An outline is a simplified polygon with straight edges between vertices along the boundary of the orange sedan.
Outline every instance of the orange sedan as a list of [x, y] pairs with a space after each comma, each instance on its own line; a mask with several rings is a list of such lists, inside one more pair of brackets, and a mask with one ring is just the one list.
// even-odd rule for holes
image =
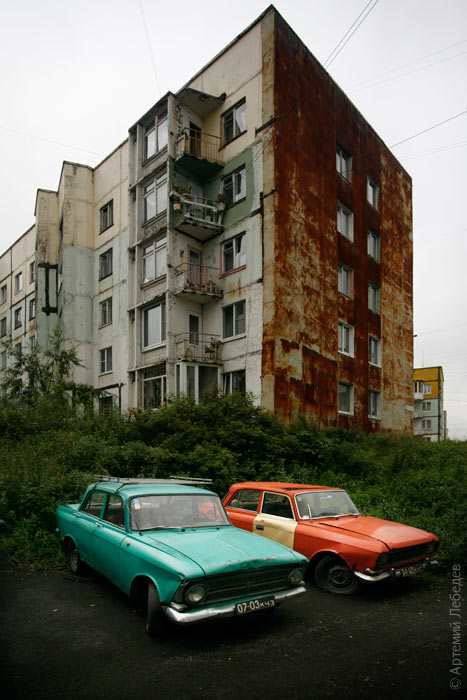
[[374, 582], [418, 573], [433, 563], [439, 544], [438, 536], [413, 527], [360, 514], [345, 491], [338, 488], [280, 482], [246, 482], [233, 484], [223, 502], [231, 522], [235, 526], [277, 541], [305, 555], [310, 561], [307, 571], [308, 578], [312, 580], [321, 588], [338, 594], [350, 594], [356, 592], [361, 581]]

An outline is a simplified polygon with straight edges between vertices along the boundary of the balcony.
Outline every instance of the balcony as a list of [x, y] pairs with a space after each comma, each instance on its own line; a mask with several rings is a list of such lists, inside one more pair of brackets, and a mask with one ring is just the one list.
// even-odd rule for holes
[[223, 291], [220, 285], [220, 272], [219, 268], [208, 267], [192, 263], [183, 263], [175, 268], [174, 272], [175, 276], [175, 284], [174, 293], [188, 300], [203, 304], [208, 302], [215, 298], [221, 298], [223, 295]]
[[222, 222], [224, 210], [224, 203], [188, 193], [180, 193], [172, 191], [170, 196], [173, 202], [173, 227], [182, 232], [190, 235], [199, 240], [204, 241], [223, 230]]
[[194, 332], [176, 334], [175, 339], [176, 361], [184, 360], [191, 362], [216, 363], [220, 360], [221, 350], [221, 342], [218, 336]]
[[223, 167], [223, 162], [219, 155], [219, 150], [221, 145], [221, 141], [219, 137], [203, 132], [199, 129], [193, 128], [185, 128], [176, 141], [175, 148], [175, 158], [177, 162], [181, 167], [202, 180], [213, 175]]

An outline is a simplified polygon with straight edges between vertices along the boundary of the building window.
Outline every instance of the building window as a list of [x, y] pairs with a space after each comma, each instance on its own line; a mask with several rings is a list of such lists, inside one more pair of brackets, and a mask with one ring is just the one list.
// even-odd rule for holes
[[225, 339], [238, 336], [246, 333], [246, 308], [245, 299], [223, 308], [223, 338]]
[[430, 419], [422, 419], [422, 429], [424, 429], [431, 430], [432, 426], [432, 420]]
[[29, 341], [30, 345], [30, 349], [33, 350], [36, 346], [36, 339], [35, 335], [31, 335], [33, 336], [30, 336]]
[[379, 187], [377, 183], [369, 176], [367, 178], [367, 200], [372, 206], [376, 208], [378, 207], [378, 203]]
[[112, 249], [109, 249], [104, 253], [99, 256], [99, 280], [103, 279], [111, 275], [113, 271], [113, 260]]
[[373, 419], [380, 419], [381, 415], [381, 395], [379, 391], [370, 390], [368, 393], [368, 416]]
[[1, 369], [5, 369], [7, 364], [7, 355], [6, 351], [2, 351], [0, 357], [0, 367]]
[[0, 337], [2, 337], [6, 335], [7, 333], [7, 321], [6, 317], [5, 317], [0, 320]]
[[353, 397], [354, 393], [353, 389], [353, 385], [347, 384], [348, 383], [338, 382], [338, 412], [353, 415]]
[[431, 394], [432, 392], [432, 385], [430, 384], [424, 383], [423, 386], [423, 394]]
[[164, 148], [168, 142], [168, 121], [167, 114], [166, 113], [156, 116], [155, 123], [147, 127], [144, 137], [144, 159], [148, 159]]
[[102, 374], [107, 373], [112, 371], [112, 347], [108, 347], [99, 351], [100, 353], [100, 373]]
[[347, 238], [352, 241], [353, 239], [353, 213], [343, 205], [340, 203], [338, 203], [337, 208], [337, 231]]
[[368, 228], [367, 235], [367, 247], [368, 255], [378, 261], [380, 260], [380, 235]]
[[166, 400], [166, 366], [164, 362], [160, 364], [143, 371], [143, 408], [157, 408], [164, 404]]
[[154, 217], [160, 214], [167, 209], [167, 173], [165, 170], [160, 173], [150, 182], [144, 187], [143, 194], [143, 219], [145, 223]]
[[108, 325], [112, 323], [112, 299], [111, 297], [107, 299], [100, 303], [100, 317], [99, 321], [100, 321], [99, 325], [102, 326]]
[[165, 301], [163, 301], [154, 306], [143, 310], [143, 349], [147, 349], [164, 343], [166, 339], [166, 306]]
[[34, 298], [29, 300], [29, 320], [31, 320], [35, 318], [36, 314], [36, 303]]
[[105, 230], [113, 225], [113, 199], [100, 209], [100, 231], [101, 233]]
[[337, 145], [336, 154], [336, 168], [338, 173], [347, 180], [350, 182], [351, 178], [352, 158], [348, 152], [339, 145]]
[[14, 328], [16, 329], [22, 326], [22, 308], [20, 307], [14, 311]]
[[380, 313], [380, 288], [376, 285], [370, 282], [368, 284], [368, 308], [376, 313]]
[[31, 284], [35, 282], [35, 262], [31, 262], [29, 268], [29, 280]]
[[164, 237], [143, 247], [142, 262], [142, 283], [144, 284], [154, 280], [160, 277], [166, 273], [166, 249], [167, 239]]
[[112, 412], [113, 406], [113, 397], [109, 395], [110, 396], [105, 396], [99, 397], [99, 414], [108, 414]]
[[8, 286], [4, 285], [0, 288], [0, 305], [6, 303], [7, 297], [7, 287]]
[[234, 392], [238, 392], [245, 393], [246, 389], [245, 370], [240, 370], [232, 372], [223, 374], [223, 394], [230, 394]]
[[420, 381], [415, 381], [414, 384], [414, 393], [418, 393], [423, 394], [424, 392], [424, 382]]
[[21, 272], [15, 275], [15, 293], [19, 293], [23, 288], [23, 273]]
[[422, 412], [431, 412], [432, 410], [432, 402], [430, 401], [424, 401], [423, 403], [422, 401], [422, 406], [421, 408]]
[[368, 342], [368, 359], [369, 363], [377, 366], [381, 366], [381, 340], [378, 338], [369, 335]]
[[246, 101], [243, 100], [225, 113], [223, 116], [223, 144], [225, 145], [241, 134], [246, 131]]
[[339, 321], [338, 326], [338, 349], [340, 353], [348, 355], [352, 357], [354, 356], [354, 328], [342, 321]]
[[223, 192], [226, 206], [231, 205], [246, 197], [246, 169], [244, 165], [240, 168], [227, 176], [223, 179]]
[[342, 264], [339, 264], [338, 269], [338, 291], [350, 298], [352, 293], [352, 279], [353, 273], [352, 269]]
[[246, 262], [246, 233], [241, 233], [241, 234], [223, 243], [223, 273], [229, 272], [235, 269], [245, 266]]

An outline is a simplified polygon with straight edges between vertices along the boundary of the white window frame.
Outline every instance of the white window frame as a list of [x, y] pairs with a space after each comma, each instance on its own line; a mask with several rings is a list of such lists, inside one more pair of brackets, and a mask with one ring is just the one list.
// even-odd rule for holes
[[246, 100], [245, 97], [222, 115], [222, 123], [223, 145], [226, 145], [242, 134], [246, 132]]
[[112, 346], [110, 346], [99, 350], [100, 360], [100, 374], [107, 374], [113, 371], [112, 368]]
[[[229, 239], [222, 244], [222, 273], [225, 274], [245, 266], [246, 264], [246, 232], [243, 232]], [[227, 266], [226, 261], [227, 256], [231, 256], [232, 262], [231, 266]]]
[[[113, 274], [113, 250], [114, 249], [110, 248], [99, 256], [99, 280], [105, 279]], [[62, 279], [60, 274], [60, 288]]]
[[[338, 382], [338, 413], [348, 415], [354, 415], [354, 386], [346, 382]], [[349, 410], [344, 409], [346, 408], [341, 408], [341, 403], [340, 399], [341, 395], [340, 387], [344, 388], [345, 387], [348, 398]]]
[[[141, 380], [142, 404], [144, 408], [158, 408], [166, 403], [167, 391], [167, 380], [166, 363], [162, 361], [162, 363], [146, 368], [142, 371]], [[146, 387], [150, 384], [154, 384], [155, 388], [154, 395], [159, 395], [160, 399], [159, 404], [156, 405], [146, 400], [147, 398]]]
[[29, 270], [29, 280], [30, 284], [33, 284], [35, 281], [35, 263], [34, 261], [30, 263]]
[[430, 383], [424, 383], [423, 386], [423, 394], [431, 394], [432, 392], [432, 384]]
[[381, 365], [381, 339], [370, 335], [368, 337], [368, 360], [369, 364], [380, 367]]
[[350, 182], [352, 173], [352, 156], [341, 146], [337, 143], [336, 152], [336, 169], [339, 174], [345, 179]]
[[[145, 351], [166, 344], [166, 302], [163, 300], [142, 310], [142, 350]], [[154, 319], [155, 325], [153, 333], [154, 333], [154, 338], [150, 337], [151, 333], [150, 326], [150, 314], [154, 314], [155, 318]]]
[[380, 238], [380, 234], [369, 228], [367, 230], [367, 251], [369, 256], [375, 260], [379, 262], [381, 253], [380, 246], [381, 243]]
[[145, 130], [144, 137], [144, 147], [143, 160], [147, 160], [161, 151], [168, 145], [168, 118], [167, 111], [155, 116], [155, 121], [148, 126]]
[[368, 417], [375, 420], [381, 420], [381, 392], [376, 390], [368, 390]]
[[353, 213], [339, 201], [337, 204], [337, 231], [349, 240], [353, 241], [354, 228], [353, 225]]
[[160, 215], [167, 210], [167, 200], [168, 196], [167, 187], [167, 170], [165, 169], [154, 176], [143, 188], [143, 222], [145, 223]]
[[[223, 340], [229, 340], [244, 336], [246, 333], [246, 300], [241, 300], [232, 304], [224, 306], [222, 310], [223, 330]], [[228, 312], [230, 315], [230, 309], [232, 309], [232, 335], [225, 335], [227, 322], [226, 315]]]
[[101, 233], [113, 225], [113, 200], [111, 200], [100, 209], [100, 233]]
[[374, 312], [379, 314], [381, 305], [381, 291], [379, 286], [371, 282], [368, 282], [368, 308]]
[[110, 325], [113, 321], [112, 317], [113, 313], [113, 301], [112, 297], [108, 297], [99, 304], [99, 327]]
[[431, 400], [429, 401], [423, 401], [421, 407], [422, 412], [431, 412], [432, 410], [432, 402]]
[[7, 285], [3, 285], [0, 289], [0, 305], [2, 305], [6, 303], [7, 299]]
[[367, 200], [374, 208], [378, 208], [379, 190], [379, 186], [375, 180], [371, 176], [367, 175]]
[[[245, 393], [246, 389], [246, 371], [243, 369], [229, 372], [223, 374], [223, 394], [226, 395], [235, 392]], [[239, 385], [244, 387], [242, 388], [238, 388]]]
[[354, 327], [339, 319], [338, 326], [338, 349], [339, 353], [352, 357], [354, 357]]
[[15, 285], [15, 293], [17, 294], [22, 291], [23, 287], [23, 274], [24, 273], [20, 272], [15, 275], [14, 281]]
[[341, 263], [339, 263], [338, 268], [338, 291], [348, 298], [352, 298], [353, 288], [353, 269]]
[[240, 201], [246, 197], [246, 166], [244, 165], [222, 178], [222, 189], [224, 196], [226, 206], [230, 206]]
[[432, 419], [430, 418], [425, 418], [423, 419], [422, 420], [422, 429], [425, 430], [432, 430]]
[[142, 285], [147, 284], [165, 275], [166, 273], [167, 247], [167, 236], [154, 240], [149, 243], [144, 245], [142, 249]]

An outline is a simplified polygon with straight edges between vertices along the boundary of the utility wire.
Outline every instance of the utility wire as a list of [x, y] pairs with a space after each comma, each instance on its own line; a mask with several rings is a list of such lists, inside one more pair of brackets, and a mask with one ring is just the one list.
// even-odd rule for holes
[[0, 125], [0, 129], [5, 131], [32, 138], [41, 141], [80, 151], [91, 154], [101, 157], [104, 157], [102, 153], [98, 153], [87, 149], [49, 139], [17, 130], [13, 129]]
[[456, 150], [463, 147], [467, 146], [467, 141], [462, 142], [458, 142], [453, 144], [449, 144], [432, 149], [422, 152], [417, 153], [398, 156], [398, 160], [408, 160], [435, 154], [451, 150]]
[[390, 146], [391, 149], [397, 146], [421, 135], [436, 128], [465, 114], [467, 114], [467, 110], [464, 111], [445, 120], [436, 124], [405, 139]]
[[138, 0], [143, 24], [146, 36], [148, 47], [149, 52], [152, 64], [154, 74], [156, 86], [158, 97], [161, 93], [161, 90], [159, 82], [158, 77], [155, 60], [153, 53], [148, 29], [146, 20], [143, 9], [142, 0]]
[[[341, 39], [325, 61], [323, 66], [327, 69], [336, 58], [364, 21], [377, 4], [379, 0], [370, 0], [363, 10], [354, 22]], [[374, 2], [374, 3], [366, 13], [367, 8]], [[357, 23], [362, 16], [362, 18], [358, 24]]]

